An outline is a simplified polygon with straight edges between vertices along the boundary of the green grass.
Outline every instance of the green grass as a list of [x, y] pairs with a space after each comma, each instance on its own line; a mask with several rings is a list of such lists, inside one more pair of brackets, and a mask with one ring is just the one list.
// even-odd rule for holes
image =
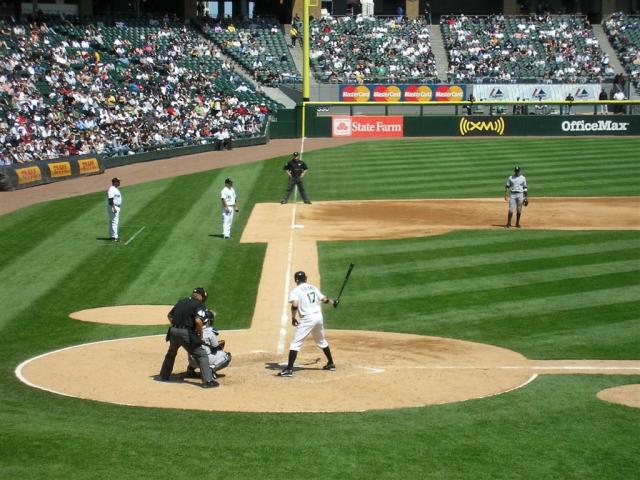
[[[57, 396], [25, 386], [14, 377], [15, 366], [29, 357], [62, 347], [96, 340], [163, 333], [164, 327], [101, 325], [69, 320], [70, 311], [105, 305], [174, 302], [198, 285], [207, 287], [223, 328], [246, 328], [251, 319], [266, 246], [237, 242], [254, 203], [278, 200], [287, 182], [281, 170], [284, 157], [263, 162], [132, 186], [123, 181], [122, 243], [144, 225], [144, 231], [129, 245], [105, 246], [107, 216], [103, 192], [30, 207], [0, 218], [0, 352], [0, 424], [0, 478], [180, 478], [205, 475], [232, 478], [447, 478], [527, 478], [626, 479], [635, 477], [640, 466], [636, 441], [640, 411], [599, 401], [595, 395], [602, 388], [640, 382], [640, 377], [566, 375], [541, 377], [523, 389], [492, 398], [434, 407], [353, 414], [233, 414], [123, 407]], [[327, 324], [333, 328], [351, 328], [445, 336], [505, 346], [534, 359], [571, 358], [638, 359], [640, 348], [640, 232], [525, 232], [463, 231], [435, 237], [390, 241], [320, 243], [319, 249], [323, 291], [334, 296], [349, 260], [357, 264], [340, 309], [327, 311]], [[581, 139], [419, 140], [363, 143], [304, 154], [311, 169], [306, 184], [312, 200], [398, 198], [501, 197], [505, 178], [518, 162], [529, 181], [532, 196], [639, 195], [638, 139], [615, 139]], [[234, 178], [241, 209], [230, 241], [222, 242], [218, 194], [227, 175]]]

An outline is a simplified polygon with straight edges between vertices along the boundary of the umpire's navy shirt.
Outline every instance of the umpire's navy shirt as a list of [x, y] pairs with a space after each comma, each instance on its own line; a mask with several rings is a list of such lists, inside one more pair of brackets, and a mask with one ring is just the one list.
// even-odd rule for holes
[[299, 178], [303, 171], [308, 170], [307, 165], [301, 160], [292, 159], [284, 166], [283, 170], [290, 172], [293, 178]]
[[190, 330], [195, 330], [195, 317], [198, 316], [204, 318], [206, 308], [203, 303], [192, 297], [180, 299], [169, 313], [169, 317], [171, 318], [173, 326], [180, 328], [186, 328]]

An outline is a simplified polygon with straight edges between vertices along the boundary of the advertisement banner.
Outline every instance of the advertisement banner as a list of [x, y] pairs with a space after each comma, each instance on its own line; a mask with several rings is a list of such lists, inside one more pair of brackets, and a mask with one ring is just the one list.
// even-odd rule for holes
[[516, 101], [520, 100], [525, 101], [539, 100], [554, 101], [564, 101], [569, 94], [576, 100], [581, 100], [585, 101], [594, 100], [598, 100], [601, 89], [600, 84], [497, 84], [491, 85], [480, 84], [473, 86], [473, 94], [476, 100], [481, 101]]
[[50, 174], [51, 178], [58, 178], [67, 177], [72, 175], [71, 165], [70, 162], [64, 161], [66, 162], [52, 162], [47, 164]]
[[42, 174], [39, 166], [35, 165], [30, 167], [17, 168], [14, 170], [17, 176], [19, 185], [23, 185], [31, 183], [38, 182], [42, 181]]
[[332, 137], [404, 137], [404, 117], [400, 116], [332, 116]]
[[348, 102], [437, 102], [462, 101], [466, 99], [466, 85], [400, 84], [370, 84], [366, 85], [340, 85], [339, 90], [339, 101]]
[[95, 158], [86, 158], [77, 160], [79, 168], [79, 173], [80, 175], [100, 173], [100, 166], [98, 160]]
[[506, 132], [506, 117], [465, 117], [461, 117], [458, 123], [458, 130], [461, 136], [504, 136]]

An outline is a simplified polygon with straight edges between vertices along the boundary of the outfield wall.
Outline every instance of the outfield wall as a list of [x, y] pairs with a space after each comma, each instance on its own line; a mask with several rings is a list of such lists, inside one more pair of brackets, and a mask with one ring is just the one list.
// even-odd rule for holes
[[68, 158], [63, 158], [47, 161], [39, 161], [26, 164], [16, 164], [0, 167], [0, 190], [7, 190], [20, 189], [69, 179], [84, 176], [100, 174], [104, 172], [105, 168], [104, 164], [101, 159], [90, 155]]
[[578, 116], [570, 115], [542, 116], [531, 115], [515, 116], [429, 116], [422, 117], [410, 116], [380, 116], [346, 115], [318, 116], [309, 115], [306, 120], [306, 137], [360, 137], [364, 138], [395, 137], [428, 137], [433, 136], [446, 137], [483, 136], [589, 136], [612, 135], [627, 136], [640, 135], [640, 117], [627, 115]]

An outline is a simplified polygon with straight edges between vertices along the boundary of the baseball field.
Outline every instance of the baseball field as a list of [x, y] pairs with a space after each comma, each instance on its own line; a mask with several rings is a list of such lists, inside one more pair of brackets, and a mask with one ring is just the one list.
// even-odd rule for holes
[[[611, 138], [553, 139], [378, 140], [304, 152], [310, 171], [305, 183], [314, 204], [278, 204], [285, 185], [282, 157], [128, 186], [124, 179], [120, 244], [106, 241], [105, 191], [30, 206], [1, 217], [0, 364], [1, 478], [181, 478], [197, 476], [237, 478], [580, 478], [633, 479], [640, 468], [637, 441], [640, 418], [640, 213], [639, 139]], [[190, 381], [158, 382], [156, 376], [165, 352], [166, 318], [155, 314], [198, 286], [205, 286], [234, 359], [218, 389], [203, 390]], [[321, 353], [308, 340], [293, 379], [274, 376], [285, 357], [291, 330], [282, 319], [288, 277], [303, 268], [325, 293], [335, 297], [350, 261], [356, 265], [339, 308], [324, 310], [338, 371], [319, 372]], [[504, 181], [518, 163], [528, 179], [531, 202], [524, 212], [522, 230], [505, 230]], [[228, 176], [233, 177], [241, 206], [230, 241], [220, 238], [219, 192]], [[104, 313], [85, 322], [69, 317], [78, 311]], [[178, 361], [174, 373], [178, 379], [185, 366]], [[136, 315], [136, 306], [152, 309]]]

